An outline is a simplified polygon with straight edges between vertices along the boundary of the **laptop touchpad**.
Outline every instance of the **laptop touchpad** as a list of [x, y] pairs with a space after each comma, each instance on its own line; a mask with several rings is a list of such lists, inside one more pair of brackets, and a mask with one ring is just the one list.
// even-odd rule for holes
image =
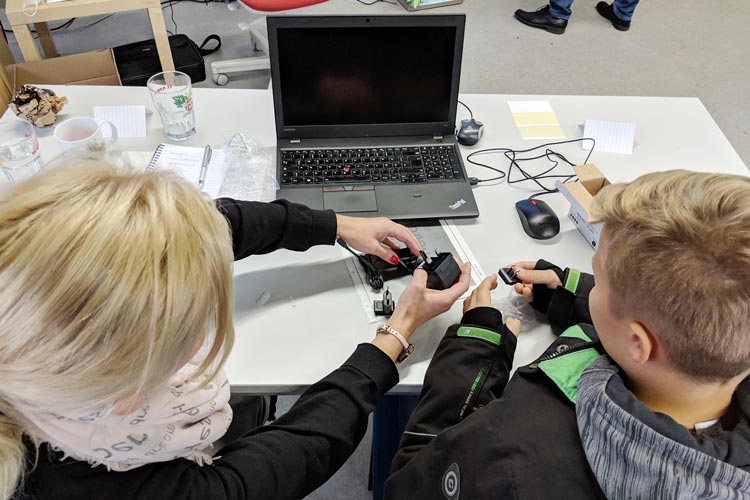
[[337, 212], [372, 212], [378, 210], [375, 191], [375, 187], [371, 185], [338, 185], [334, 186], [327, 186], [323, 188], [324, 209], [332, 209]]

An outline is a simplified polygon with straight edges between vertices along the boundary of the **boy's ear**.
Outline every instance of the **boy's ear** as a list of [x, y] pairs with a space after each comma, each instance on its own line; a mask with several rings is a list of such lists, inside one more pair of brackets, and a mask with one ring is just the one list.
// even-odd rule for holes
[[630, 330], [630, 340], [628, 350], [632, 361], [637, 364], [641, 364], [654, 359], [657, 351], [657, 341], [655, 337], [645, 325], [637, 321], [634, 321], [629, 324]]

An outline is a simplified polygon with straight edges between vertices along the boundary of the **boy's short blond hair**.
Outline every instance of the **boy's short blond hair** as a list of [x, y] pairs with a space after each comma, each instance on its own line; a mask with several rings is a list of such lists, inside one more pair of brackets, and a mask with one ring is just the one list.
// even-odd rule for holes
[[724, 381], [739, 375], [750, 368], [750, 247], [750, 178], [734, 175], [710, 174], [676, 170], [645, 175], [632, 182], [611, 185], [601, 191], [591, 207], [592, 222], [603, 222], [608, 253], [603, 265], [611, 286], [613, 313], [621, 317], [626, 314], [642, 321], [663, 344], [668, 360], [675, 369], [694, 378], [707, 381]]

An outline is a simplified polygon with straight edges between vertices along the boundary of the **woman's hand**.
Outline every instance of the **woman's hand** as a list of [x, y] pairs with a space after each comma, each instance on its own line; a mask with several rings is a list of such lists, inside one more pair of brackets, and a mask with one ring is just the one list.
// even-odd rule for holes
[[[493, 274], [485, 279], [474, 289], [469, 297], [464, 300], [463, 309], [464, 314], [475, 308], [482, 307], [492, 307], [491, 298], [491, 291], [497, 287], [497, 275]], [[505, 321], [505, 325], [516, 337], [520, 334], [521, 328], [521, 324], [517, 319], [508, 317]]]
[[399, 263], [399, 259], [394, 252], [400, 247], [389, 238], [394, 238], [404, 243], [414, 255], [418, 255], [421, 248], [414, 235], [409, 229], [386, 218], [357, 218], [337, 214], [337, 236], [344, 240], [350, 247], [365, 253], [373, 254], [385, 261], [395, 265]]
[[529, 302], [533, 302], [533, 284], [545, 284], [547, 288], [554, 289], [562, 284], [557, 274], [551, 270], [535, 270], [535, 263], [531, 261], [523, 261], [515, 263], [512, 267], [516, 270], [516, 277], [523, 282], [514, 285], [515, 292], [524, 297]]
[[[450, 309], [453, 304], [468, 290], [470, 282], [471, 266], [468, 262], [462, 266], [462, 273], [457, 282], [448, 289], [440, 291], [427, 288], [427, 272], [422, 269], [417, 269], [410, 284], [398, 298], [396, 309], [387, 324], [395, 329], [407, 340], [417, 328], [427, 321]], [[397, 339], [390, 335], [379, 335], [371, 342], [385, 352], [395, 361], [404, 349]]]

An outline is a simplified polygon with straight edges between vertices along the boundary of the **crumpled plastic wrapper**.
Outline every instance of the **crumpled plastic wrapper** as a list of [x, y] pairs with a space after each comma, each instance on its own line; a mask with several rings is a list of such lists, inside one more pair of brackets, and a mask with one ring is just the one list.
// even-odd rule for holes
[[8, 106], [13, 110], [17, 116], [37, 127], [44, 127], [49, 126], [55, 123], [57, 115], [68, 101], [66, 97], [58, 97], [53, 91], [29, 85], [24, 85]]
[[[502, 314], [504, 320], [510, 317], [521, 321], [521, 332], [526, 332], [534, 328], [540, 323], [537, 313], [527, 301], [520, 295], [518, 295], [511, 286], [509, 293], [506, 297], [498, 297], [493, 294], [492, 301], [492, 306], [498, 309]], [[500, 283], [499, 287], [504, 286]]]
[[219, 196], [252, 201], [273, 201], [276, 197], [276, 190], [280, 189], [275, 177], [276, 170], [275, 149], [263, 147], [251, 138], [242, 133], [236, 132], [232, 133], [225, 133], [225, 140], [227, 155], [227, 168]]

